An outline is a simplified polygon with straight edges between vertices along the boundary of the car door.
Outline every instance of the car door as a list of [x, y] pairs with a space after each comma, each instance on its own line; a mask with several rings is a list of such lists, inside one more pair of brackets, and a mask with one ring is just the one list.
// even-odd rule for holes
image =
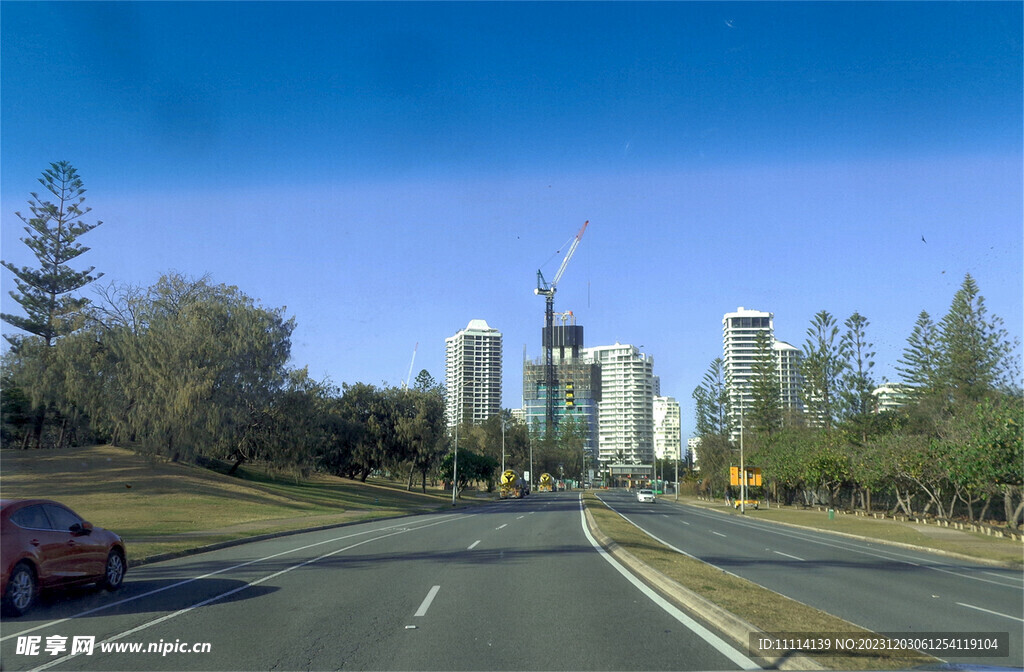
[[26, 551], [32, 555], [36, 563], [40, 583], [45, 586], [63, 582], [73, 575], [69, 557], [74, 549], [68, 543], [71, 534], [55, 530], [42, 504], [34, 504], [16, 511], [10, 518], [21, 529], [20, 534], [23, 540], [22, 544]]
[[62, 575], [68, 580], [75, 580], [85, 577], [102, 575], [105, 558], [103, 545], [98, 546], [94, 538], [89, 534], [71, 531], [75, 525], [80, 531], [85, 521], [71, 510], [56, 504], [43, 504], [44, 508], [55, 533], [61, 533], [65, 548], [61, 565]]

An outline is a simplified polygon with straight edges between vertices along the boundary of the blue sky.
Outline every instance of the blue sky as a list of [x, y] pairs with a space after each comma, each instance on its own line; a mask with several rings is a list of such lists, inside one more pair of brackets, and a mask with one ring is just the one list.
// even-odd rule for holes
[[[31, 264], [17, 217], [50, 161], [70, 160], [87, 184], [91, 219], [105, 222], [81, 240], [93, 249], [79, 260], [113, 281], [148, 286], [170, 269], [236, 286], [269, 307], [285, 306], [296, 319], [292, 363], [336, 382], [402, 383], [418, 342], [416, 366], [443, 380], [444, 339], [478, 317], [504, 332], [504, 406], [521, 405], [521, 356], [539, 357], [544, 299], [533, 295], [537, 269], [552, 277], [568, 242], [586, 219], [592, 222], [557, 291], [555, 310], [573, 310], [589, 344], [632, 343], [652, 356], [664, 391], [682, 402], [684, 434], [693, 430], [691, 392], [721, 348], [721, 316], [741, 306], [775, 313], [776, 337], [801, 347], [813, 315], [824, 308], [842, 321], [856, 310], [869, 318], [878, 378], [896, 379], [894, 367], [921, 309], [941, 319], [966, 272], [975, 276], [989, 307], [1019, 339], [1023, 324], [1022, 3], [686, 3], [334, 3], [43, 3], [1, 2], [0, 187], [3, 260]], [[2, 310], [19, 311], [7, 294], [12, 278], [3, 270]]]

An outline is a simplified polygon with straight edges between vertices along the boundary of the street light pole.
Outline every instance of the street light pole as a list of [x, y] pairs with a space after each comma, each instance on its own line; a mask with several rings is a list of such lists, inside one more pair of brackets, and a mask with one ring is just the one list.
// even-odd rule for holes
[[680, 448], [677, 448], [677, 453], [675, 463], [675, 475], [674, 496], [674, 500], [678, 502], [678, 497], [679, 479], [678, 475], [679, 457]]
[[454, 459], [453, 460], [453, 475], [452, 498], [452, 506], [456, 507], [457, 483], [457, 465], [458, 443], [458, 423], [456, 423], [455, 434]]
[[744, 458], [744, 411], [742, 391], [740, 401], [741, 399], [740, 438], [741, 463], [740, 467], [741, 489], [741, 501], [740, 508], [741, 514], [745, 514], [746, 488], [746, 476]]
[[502, 474], [505, 470], [505, 418], [503, 413], [501, 419], [502, 441]]

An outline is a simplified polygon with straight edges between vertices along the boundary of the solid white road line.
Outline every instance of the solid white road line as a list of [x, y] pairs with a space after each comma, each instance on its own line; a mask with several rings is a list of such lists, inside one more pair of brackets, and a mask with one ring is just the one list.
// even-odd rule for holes
[[735, 664], [745, 670], [761, 670], [760, 666], [731, 646], [721, 638], [660, 596], [617, 562], [594, 538], [588, 529], [582, 497], [580, 501], [580, 508], [582, 528], [586, 537], [598, 553], [629, 582], [649, 599]]
[[976, 610], [998, 616], [1013, 620], [1024, 623], [1024, 619], [994, 611], [980, 607], [960, 602], [957, 602], [958, 605]]
[[440, 585], [435, 585], [430, 590], [418, 609], [414, 615], [416, 617], [420, 617], [425, 616], [432, 602], [440, 589]]

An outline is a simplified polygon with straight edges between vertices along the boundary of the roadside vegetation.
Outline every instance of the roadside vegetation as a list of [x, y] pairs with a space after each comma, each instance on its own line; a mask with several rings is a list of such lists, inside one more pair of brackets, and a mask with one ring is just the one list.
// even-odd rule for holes
[[[699, 561], [682, 555], [658, 543], [609, 508], [592, 494], [587, 494], [584, 499], [601, 531], [611, 540], [646, 565], [660, 572], [682, 586], [765, 632], [851, 633], [867, 631], [840, 619]], [[903, 669], [935, 663], [933, 658], [912, 652], [896, 655], [824, 656], [813, 659], [826, 669], [844, 670]], [[744, 649], [748, 642], [738, 642]]]
[[803, 413], [781, 407], [777, 361], [768, 337], [758, 339], [748, 402], [743, 408], [731, 394], [722, 359], [714, 360], [692, 396], [696, 402], [700, 493], [707, 498], [740, 496], [730, 480], [729, 466], [738, 466], [741, 423], [746, 465], [761, 468], [763, 483], [750, 492], [753, 497], [791, 504], [931, 516], [948, 520], [993, 521], [1018, 529], [1024, 522], [1024, 397], [1021, 389], [1020, 342], [1009, 337], [1000, 318], [989, 314], [977, 284], [968, 273], [953, 298], [948, 312], [938, 323], [922, 310], [896, 368], [902, 379], [890, 387], [903, 403], [898, 409], [880, 411], [874, 391], [880, 384], [873, 375], [875, 353], [868, 337], [869, 320], [856, 312], [841, 324], [824, 309], [813, 318], [801, 354], [800, 374], [803, 380]]
[[232, 467], [229, 463], [212, 463], [206, 469], [110, 446], [91, 446], [42, 451], [3, 450], [1, 457], [4, 471], [0, 492], [3, 498], [49, 498], [66, 503], [94, 524], [113, 530], [125, 538], [130, 563], [161, 554], [182, 552], [210, 545], [265, 534], [451, 508], [451, 493], [432, 487], [426, 494], [406, 491], [404, 483], [371, 476], [365, 483], [322, 474], [307, 477], [252, 465], [241, 466], [231, 478], [224, 473]]

